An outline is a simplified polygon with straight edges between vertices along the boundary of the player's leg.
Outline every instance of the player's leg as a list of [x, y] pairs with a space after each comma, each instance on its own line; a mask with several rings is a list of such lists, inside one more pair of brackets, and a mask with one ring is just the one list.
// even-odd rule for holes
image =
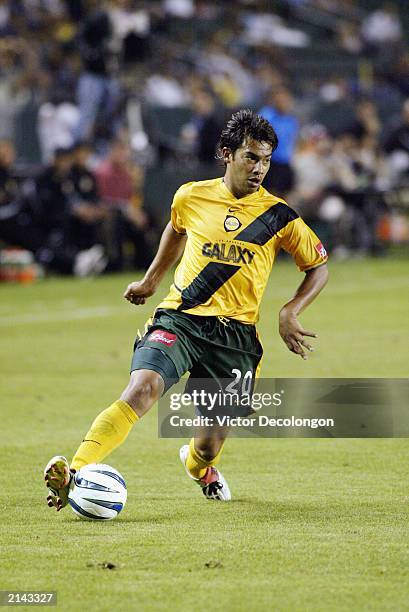
[[[208, 380], [207, 387], [210, 380], [217, 381], [222, 389], [229, 389], [228, 394], [237, 394], [238, 398], [243, 393], [252, 392], [257, 369], [260, 363], [263, 351], [254, 326], [245, 325], [235, 321], [214, 317], [212, 327], [208, 326], [205, 330], [203, 341], [208, 343], [207, 349], [203, 353], [203, 357], [191, 370], [191, 383], [193, 388], [204, 379]], [[197, 434], [191, 442], [180, 450], [180, 457], [189, 476], [201, 484], [206, 484], [207, 480], [219, 479], [219, 484], [223, 483], [224, 489], [227, 493], [227, 499], [231, 498], [227, 483], [216, 466], [221, 458], [224, 442], [228, 434], [228, 428], [213, 426], [210, 434], [202, 433]], [[239, 406], [233, 408], [227, 405], [218, 407], [219, 415], [236, 416], [245, 416], [249, 415], [248, 408]], [[221, 493], [214, 495], [216, 486], [212, 486], [210, 499], [226, 500]], [[205, 407], [199, 411], [203, 416], [209, 415]], [[207, 490], [202, 490], [206, 496]]]
[[225, 440], [229, 432], [229, 428], [215, 426], [210, 428], [203, 428], [196, 430], [195, 434], [189, 444], [189, 454], [186, 466], [190, 474], [195, 478], [200, 479], [204, 477], [208, 469], [217, 465], [220, 460]]
[[61, 456], [53, 457], [46, 466], [44, 473], [45, 482], [50, 491], [46, 501], [50, 507], [54, 506], [59, 510], [67, 504], [69, 488], [73, 473], [85, 465], [92, 463], [101, 463], [111, 452], [125, 441], [135, 423], [149, 410], [162, 394], [165, 386], [165, 382], [160, 374], [152, 370], [143, 369], [132, 372], [129, 383], [120, 398], [96, 417], [75, 454], [70, 466], [65, 458]]
[[90, 463], [99, 463], [121, 444], [125, 441], [133, 426], [154, 404], [162, 395], [165, 384], [161, 375], [154, 371], [146, 369], [132, 371], [128, 385], [121, 395], [119, 399], [97, 416], [74, 456], [71, 465], [71, 469], [77, 470]]
[[159, 311], [147, 329], [143, 338], [138, 338], [135, 344], [131, 367], [131, 375], [129, 383], [118, 400], [97, 416], [75, 454], [70, 467], [66, 458], [59, 456], [53, 457], [45, 468], [44, 477], [50, 492], [47, 500], [49, 507], [54, 506], [59, 510], [67, 504], [68, 494], [73, 472], [88, 464], [101, 462], [116, 448], [125, 441], [134, 424], [143, 416], [170, 386], [176, 382], [183, 373], [191, 367], [192, 361], [184, 343], [179, 340], [184, 331], [178, 329], [177, 321], [171, 320], [165, 311]]
[[219, 462], [225, 440], [229, 432], [229, 427], [215, 427], [205, 430], [198, 430], [188, 445], [183, 446], [180, 450], [180, 458], [185, 468], [188, 475], [200, 485], [206, 498], [223, 501], [228, 501], [232, 498], [227, 482], [219, 470], [215, 467]]

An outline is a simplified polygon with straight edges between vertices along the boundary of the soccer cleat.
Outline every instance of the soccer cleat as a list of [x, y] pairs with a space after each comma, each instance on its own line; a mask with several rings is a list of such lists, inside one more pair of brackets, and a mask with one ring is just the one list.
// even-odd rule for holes
[[68, 496], [74, 472], [70, 471], [69, 465], [67, 459], [62, 456], [55, 456], [49, 461], [44, 470], [44, 479], [50, 494], [47, 497], [47, 503], [49, 507], [55, 507], [59, 511], [68, 504]]
[[188, 476], [200, 486], [204, 495], [208, 499], [223, 501], [231, 501], [231, 494], [227, 482], [219, 470], [213, 467], [208, 467], [205, 476], [200, 479], [196, 479], [191, 475], [186, 466], [186, 463], [189, 451], [189, 445], [185, 445], [181, 447], [179, 454], [182, 463]]

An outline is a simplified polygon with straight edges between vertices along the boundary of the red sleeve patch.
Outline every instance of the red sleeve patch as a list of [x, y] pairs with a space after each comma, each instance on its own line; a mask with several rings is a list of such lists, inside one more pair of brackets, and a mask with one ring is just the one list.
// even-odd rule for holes
[[322, 243], [323, 242], [319, 242], [315, 247], [316, 250], [323, 259], [324, 259], [327, 257], [327, 253], [325, 248]]

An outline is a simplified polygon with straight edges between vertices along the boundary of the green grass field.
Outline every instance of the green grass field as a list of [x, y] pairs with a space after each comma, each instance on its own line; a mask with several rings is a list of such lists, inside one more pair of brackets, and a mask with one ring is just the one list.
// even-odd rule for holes
[[[221, 463], [235, 500], [225, 505], [206, 501], [184, 474], [178, 458], [179, 440], [158, 440], [156, 412], [154, 408], [134, 429], [127, 442], [107, 460], [124, 474], [128, 485], [128, 504], [119, 518], [107, 524], [82, 522], [68, 509], [58, 515], [47, 508], [41, 471], [52, 454], [71, 456], [96, 413], [110, 404], [125, 386], [134, 336], [158, 301], [156, 297], [138, 309], [121, 300], [123, 290], [133, 277], [129, 275], [82, 281], [51, 279], [29, 286], [0, 286], [1, 421], [0, 492], [0, 590], [58, 590], [58, 608], [73, 611], [143, 610], [256, 610], [407, 610], [409, 593], [409, 552], [407, 541], [409, 510], [408, 442], [403, 439], [315, 439], [229, 440]], [[265, 350], [263, 375], [285, 377], [408, 377], [409, 263], [386, 260], [332, 263], [330, 283], [321, 297], [302, 317], [303, 324], [319, 334], [314, 354], [305, 362], [288, 352], [277, 333], [277, 309], [292, 293], [302, 276], [288, 262], [280, 262], [274, 269], [264, 302], [259, 326]], [[115, 569], [103, 569], [105, 562], [114, 563]], [[165, 294], [171, 277], [159, 293]]]

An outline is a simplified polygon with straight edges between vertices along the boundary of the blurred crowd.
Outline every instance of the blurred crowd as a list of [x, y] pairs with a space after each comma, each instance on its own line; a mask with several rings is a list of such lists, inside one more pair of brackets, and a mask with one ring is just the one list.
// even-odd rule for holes
[[241, 107], [250, 107], [270, 119], [280, 139], [265, 186], [285, 199], [319, 230], [334, 253], [374, 254], [381, 251], [379, 227], [383, 218], [391, 213], [389, 193], [409, 183], [409, 73], [408, 24], [404, 1], [326, 0], [163, 0], [0, 0], [0, 241], [29, 249], [46, 269], [83, 276], [131, 266], [144, 269], [152, 258], [161, 224], [145, 204], [145, 182], [152, 167], [183, 169], [189, 172], [203, 167], [204, 178], [213, 163], [221, 127], [232, 112]]
[[58, 147], [53, 151], [51, 160], [37, 171], [35, 176], [18, 181], [14, 178], [13, 167], [16, 152], [9, 141], [0, 141], [0, 238], [12, 245], [22, 247], [33, 253], [36, 261], [46, 270], [83, 277], [109, 271], [122, 271], [126, 264], [135, 269], [145, 269], [152, 259], [156, 238], [155, 226], [150, 214], [143, 208], [143, 171], [132, 159], [130, 146], [126, 139], [118, 135], [111, 143], [105, 158], [92, 164], [93, 147], [88, 141], [79, 141], [70, 147]]

